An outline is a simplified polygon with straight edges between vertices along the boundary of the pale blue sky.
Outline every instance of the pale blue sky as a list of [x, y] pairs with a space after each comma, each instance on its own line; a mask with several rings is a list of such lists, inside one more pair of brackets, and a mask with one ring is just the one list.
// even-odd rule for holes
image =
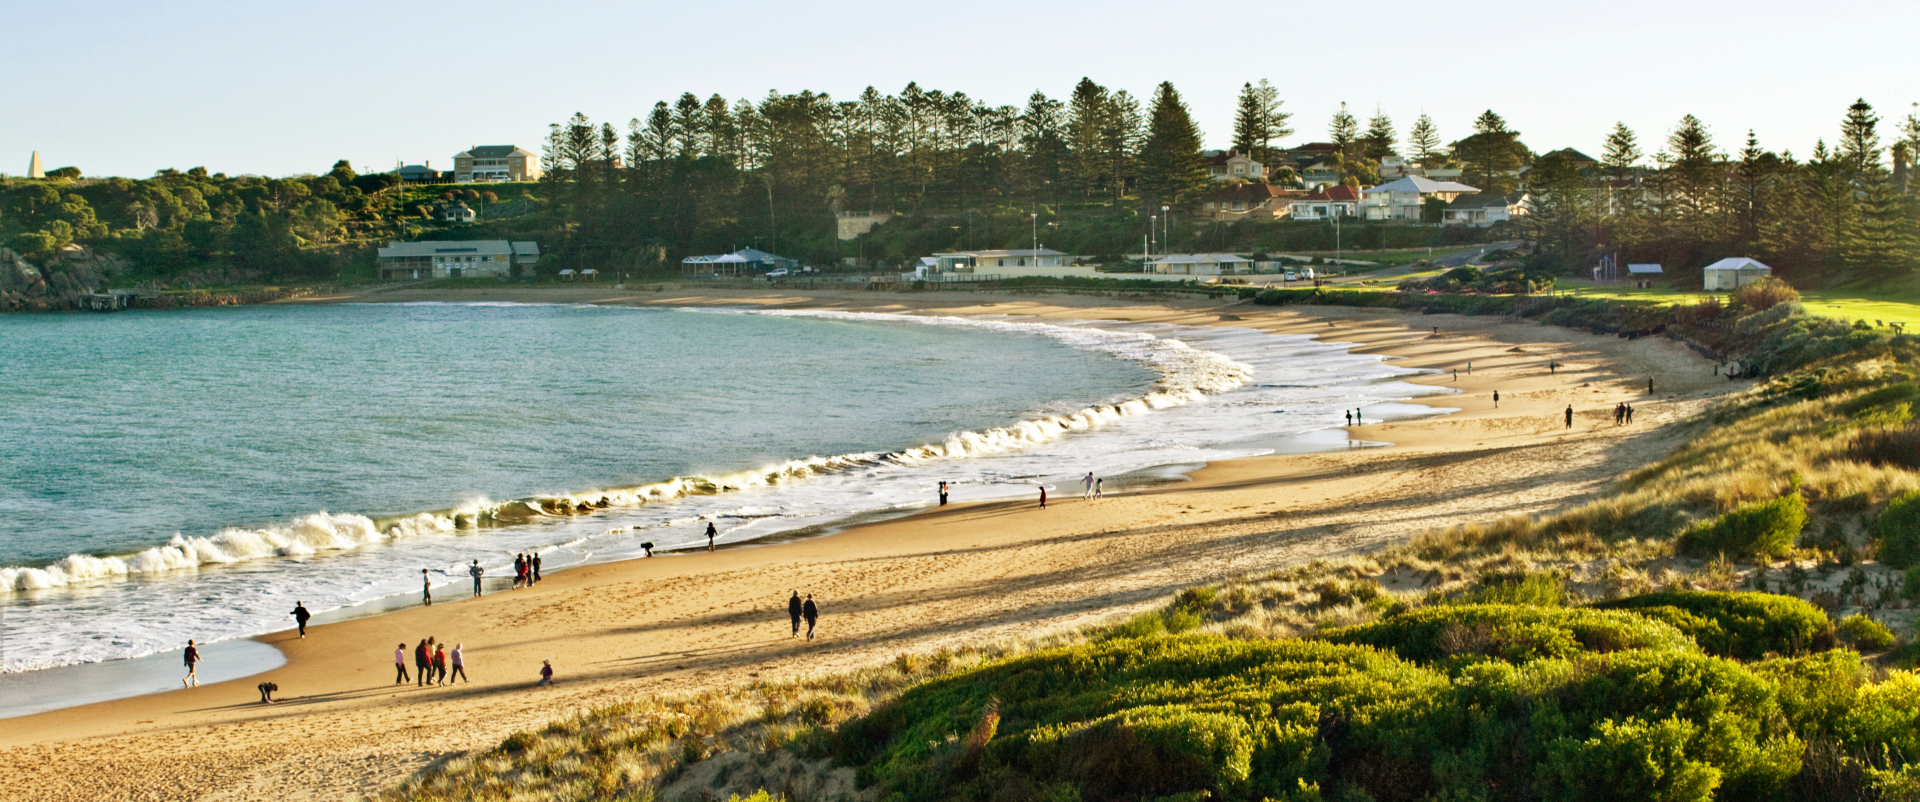
[[93, 175], [147, 176], [164, 166], [274, 175], [323, 171], [343, 157], [363, 171], [391, 168], [396, 158], [451, 168], [452, 154], [470, 145], [514, 143], [535, 151], [547, 125], [577, 112], [619, 124], [684, 91], [733, 99], [809, 89], [848, 99], [869, 84], [893, 93], [910, 81], [1003, 104], [1021, 104], [1034, 88], [1064, 98], [1081, 76], [1145, 97], [1162, 80], [1172, 80], [1192, 107], [1210, 147], [1225, 147], [1240, 84], [1266, 78], [1279, 87], [1298, 133], [1287, 143], [1323, 139], [1328, 118], [1344, 100], [1363, 121], [1379, 105], [1404, 131], [1424, 108], [1449, 142], [1467, 133], [1473, 117], [1489, 107], [1502, 114], [1536, 152], [1572, 145], [1594, 155], [1616, 119], [1634, 128], [1650, 153], [1683, 113], [1701, 116], [1724, 149], [1734, 150], [1751, 126], [1766, 146], [1805, 155], [1817, 137], [1832, 140], [1847, 103], [1863, 95], [1885, 116], [1883, 138], [1920, 98], [1920, 59], [1907, 43], [1920, 21], [1920, 3], [1891, 0], [1803, 4], [1671, 0], [1184, 4], [1168, 2], [673, 2], [406, 2], [15, 0], [4, 11], [6, 42], [0, 49], [0, 172], [21, 175], [36, 148], [50, 167], [73, 164]]

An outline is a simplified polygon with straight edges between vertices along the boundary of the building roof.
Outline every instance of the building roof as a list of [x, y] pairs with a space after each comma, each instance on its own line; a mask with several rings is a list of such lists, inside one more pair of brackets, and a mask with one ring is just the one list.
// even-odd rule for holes
[[1061, 256], [1068, 255], [1062, 252], [1044, 248], [1038, 249], [1014, 249], [938, 252], [937, 256], [955, 257], [962, 256], [977, 258], [1001, 258], [1024, 257]]
[[1212, 152], [1202, 156], [1202, 163], [1208, 166], [1223, 166], [1233, 159], [1238, 158], [1243, 158], [1251, 162], [1260, 163], [1250, 157], [1235, 151], [1227, 151], [1225, 152]]
[[403, 165], [394, 172], [401, 174], [433, 173], [437, 174], [438, 171], [423, 165]]
[[1449, 208], [1467, 209], [1502, 208], [1511, 206], [1524, 200], [1524, 194], [1503, 195], [1495, 193], [1478, 193], [1459, 196], [1449, 204]]
[[1703, 270], [1738, 270], [1771, 271], [1771, 267], [1751, 258], [1743, 257], [1730, 257], [1718, 261], [1703, 268]]
[[1459, 193], [1477, 193], [1480, 189], [1458, 183], [1437, 181], [1421, 176], [1407, 176], [1394, 181], [1364, 190], [1364, 194], [1395, 192], [1414, 192], [1425, 194], [1450, 192]]
[[489, 240], [485, 241], [437, 241], [415, 242], [390, 242], [388, 246], [378, 249], [378, 256], [383, 258], [433, 256], [445, 254], [452, 255], [509, 255], [515, 251], [506, 240]]
[[513, 253], [517, 256], [540, 256], [540, 250], [537, 242], [527, 241], [521, 242], [512, 242], [511, 246]]
[[683, 264], [726, 263], [745, 263], [750, 260], [737, 254], [731, 253], [727, 254], [689, 256], [683, 259]]
[[1241, 264], [1252, 263], [1251, 259], [1232, 254], [1169, 254], [1151, 262], [1153, 264]]
[[1361, 192], [1356, 188], [1342, 184], [1330, 186], [1301, 198], [1296, 199], [1295, 202], [1326, 202], [1357, 201], [1361, 199]]
[[747, 261], [756, 262], [791, 262], [795, 260], [751, 248], [743, 248], [733, 253], [742, 257]]
[[479, 158], [504, 158], [512, 155], [517, 152], [529, 156], [535, 155], [512, 145], [497, 145], [495, 146], [474, 146], [462, 153], [456, 154], [456, 158], [464, 157]]
[[1662, 264], [1630, 264], [1627, 266], [1629, 274], [1663, 274]]

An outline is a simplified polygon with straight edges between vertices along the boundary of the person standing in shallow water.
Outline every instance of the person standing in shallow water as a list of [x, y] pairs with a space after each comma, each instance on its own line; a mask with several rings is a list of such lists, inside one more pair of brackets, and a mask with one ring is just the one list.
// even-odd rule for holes
[[484, 574], [484, 569], [478, 564], [478, 560], [474, 559], [468, 571], [472, 578], [473, 584], [473, 597], [477, 598], [482, 595], [482, 578]]
[[949, 496], [949, 484], [945, 481], [939, 482], [938, 495], [939, 505], [944, 506], [948, 504]]
[[540, 554], [536, 552], [532, 557], [531, 561], [532, 567], [532, 582], [536, 583], [541, 580], [541, 570], [542, 562]]
[[796, 589], [788, 601], [787, 609], [791, 620], [792, 633], [791, 637], [798, 638], [800, 626], [803, 615], [803, 603]]
[[806, 636], [808, 640], [814, 639], [815, 631], [819, 615], [818, 608], [811, 594], [808, 594], [802, 608], [802, 614], [807, 624], [807, 632]]
[[423, 604], [429, 606], [432, 604], [431, 591], [431, 581], [429, 573], [429, 569], [422, 568], [423, 586]]
[[709, 541], [709, 545], [708, 549], [710, 552], [715, 550], [715, 541], [717, 537], [717, 529], [714, 523], [709, 521], [706, 531], [706, 535]]

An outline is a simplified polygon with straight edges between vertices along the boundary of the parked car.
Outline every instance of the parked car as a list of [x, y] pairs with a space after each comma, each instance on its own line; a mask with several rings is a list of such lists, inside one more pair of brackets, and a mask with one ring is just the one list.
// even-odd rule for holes
[[766, 278], [771, 281], [772, 280], [785, 277], [789, 275], [790, 271], [785, 268], [780, 268], [769, 272], [765, 274]]
[[1288, 282], [1300, 280], [1297, 273], [1293, 271], [1286, 271], [1283, 276], [1283, 280]]

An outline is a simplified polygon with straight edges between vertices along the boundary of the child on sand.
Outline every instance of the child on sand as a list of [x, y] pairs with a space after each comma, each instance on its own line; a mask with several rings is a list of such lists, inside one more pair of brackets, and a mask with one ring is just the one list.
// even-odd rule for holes
[[549, 660], [543, 660], [543, 667], [540, 672], [541, 678], [537, 685], [538, 686], [552, 685], [553, 671]]

